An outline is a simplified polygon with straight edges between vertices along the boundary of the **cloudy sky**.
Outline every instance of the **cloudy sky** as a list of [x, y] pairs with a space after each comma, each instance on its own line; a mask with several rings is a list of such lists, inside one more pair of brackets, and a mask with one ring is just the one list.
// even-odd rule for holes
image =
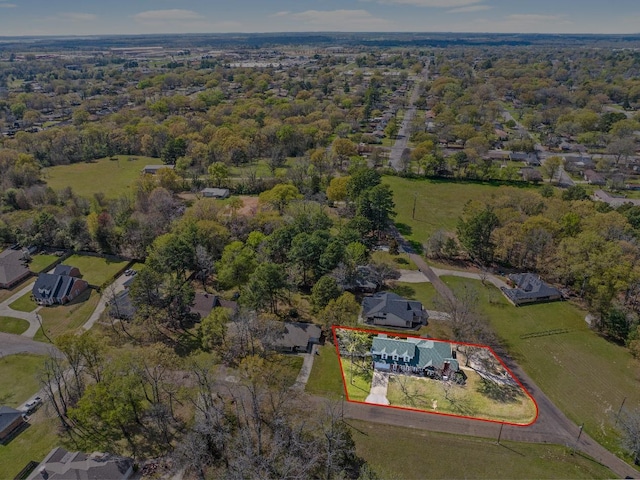
[[316, 31], [426, 31], [560, 33], [640, 33], [640, 0], [634, 0], [0, 0], [0, 36], [29, 35], [65, 35], [151, 33], [194, 33]]

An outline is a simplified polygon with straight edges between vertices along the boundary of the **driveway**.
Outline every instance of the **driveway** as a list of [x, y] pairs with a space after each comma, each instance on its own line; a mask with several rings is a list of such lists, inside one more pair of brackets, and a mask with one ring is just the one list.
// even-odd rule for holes
[[365, 401], [367, 403], [382, 405], [389, 405], [390, 403], [386, 397], [388, 388], [389, 374], [374, 369], [370, 392]]
[[23, 353], [39, 355], [48, 355], [52, 353], [59, 354], [58, 350], [50, 344], [42, 342], [38, 342], [20, 335], [17, 335], [0, 332], [0, 358], [6, 356]]
[[112, 299], [114, 295], [124, 290], [124, 283], [132, 277], [123, 274], [119, 277], [111, 284], [105, 288], [95, 310], [82, 327], [84, 331], [88, 330], [97, 322], [107, 306], [107, 303]]
[[26, 312], [15, 310], [9, 307], [9, 305], [18, 299], [32, 291], [34, 282], [29, 282], [29, 284], [24, 287], [7, 299], [0, 303], [0, 316], [4, 316], [22, 319], [29, 322], [29, 327], [26, 331], [22, 333], [22, 336], [30, 338], [34, 337], [40, 327], [40, 324], [35, 314], [43, 307], [38, 307], [30, 312]]

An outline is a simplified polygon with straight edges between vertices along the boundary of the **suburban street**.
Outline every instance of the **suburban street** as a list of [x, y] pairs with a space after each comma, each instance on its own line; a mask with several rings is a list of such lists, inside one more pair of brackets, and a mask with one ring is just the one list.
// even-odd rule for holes
[[401, 170], [401, 159], [402, 153], [408, 145], [411, 123], [416, 113], [416, 109], [415, 104], [419, 97], [420, 89], [420, 82], [428, 79], [429, 73], [429, 64], [427, 64], [415, 81], [403, 119], [397, 135], [397, 138], [389, 153], [389, 165], [396, 170]]

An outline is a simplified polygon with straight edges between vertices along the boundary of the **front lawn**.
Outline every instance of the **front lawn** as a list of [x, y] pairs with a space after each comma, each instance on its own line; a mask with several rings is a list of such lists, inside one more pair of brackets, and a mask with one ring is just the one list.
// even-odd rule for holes
[[376, 251], [372, 253], [371, 258], [375, 262], [388, 264], [397, 269], [406, 270], [418, 270], [418, 268], [408, 255], [409, 254], [402, 253], [397, 255], [393, 255], [388, 252], [382, 251]]
[[502, 340], [509, 354], [532, 378], [536, 383], [569, 418], [577, 424], [583, 424], [586, 432], [613, 452], [620, 452], [619, 440], [614, 427], [618, 410], [624, 401], [625, 408], [632, 409], [640, 407], [640, 363], [631, 356], [627, 349], [609, 342], [592, 331], [584, 320], [586, 313], [569, 302], [558, 302], [518, 307], [513, 307], [493, 285], [483, 286], [480, 281], [455, 277], [442, 276], [442, 280], [456, 291], [465, 285], [478, 291], [481, 310], [487, 317], [491, 325]]
[[318, 348], [319, 355], [315, 356], [311, 373], [305, 389], [308, 393], [326, 396], [332, 398], [339, 398], [344, 395], [344, 389], [339, 360], [334, 345], [328, 342], [325, 345]]
[[73, 255], [64, 261], [64, 265], [70, 265], [79, 268], [82, 278], [91, 285], [99, 286], [114, 276], [120, 270], [125, 267], [128, 262], [126, 261], [111, 260], [100, 257]]
[[395, 282], [391, 291], [403, 297], [413, 300], [420, 301], [426, 310], [438, 310], [438, 294], [433, 286], [430, 282], [426, 281], [422, 283]]
[[37, 378], [37, 374], [43, 367], [46, 357], [27, 354], [16, 354], [0, 358], [0, 405], [5, 405], [16, 408], [39, 390], [39, 382]]
[[10, 304], [9, 307], [15, 310], [20, 311], [27, 312], [31, 312], [36, 309], [38, 305], [32, 300], [32, 292], [28, 292]]
[[341, 365], [347, 390], [347, 396], [349, 401], [355, 401], [364, 402], [370, 393], [371, 389], [373, 369], [362, 370], [357, 364], [353, 365], [351, 359], [344, 358], [340, 357]]
[[0, 332], [15, 334], [19, 335], [25, 332], [29, 327], [29, 322], [25, 320], [17, 318], [4, 316], [0, 316]]
[[482, 379], [478, 374], [469, 369], [464, 369], [468, 377], [465, 386], [439, 380], [402, 375], [391, 375], [387, 395], [391, 405], [412, 408], [434, 413], [443, 413], [497, 421], [501, 421], [523, 425], [531, 423], [536, 418], [536, 410], [535, 405], [529, 396], [519, 387], [507, 388], [491, 384], [491, 391], [508, 390], [508, 394], [502, 396], [502, 400], [497, 399], [498, 395], [491, 396], [484, 393]]
[[[80, 327], [87, 321], [97, 306], [100, 296], [95, 290], [89, 289], [82, 293], [82, 294], [67, 305], [60, 305], [42, 308], [39, 313], [48, 336], [52, 340], [63, 333], [76, 331]], [[34, 337], [34, 340], [46, 342], [48, 340], [40, 328]]]
[[[381, 479], [460, 479], [464, 478], [479, 479], [502, 479], [525, 478], [548, 479], [599, 479], [616, 478], [612, 472], [589, 457], [573, 453], [565, 446], [501, 441], [500, 445], [496, 444], [496, 440], [440, 433], [355, 420], [348, 420], [355, 443], [357, 454], [366, 460]], [[496, 439], [500, 427], [496, 424]]]

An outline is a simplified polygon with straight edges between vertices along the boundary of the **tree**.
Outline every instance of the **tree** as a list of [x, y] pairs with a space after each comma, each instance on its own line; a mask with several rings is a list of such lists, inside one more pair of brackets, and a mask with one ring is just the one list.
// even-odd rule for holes
[[384, 133], [390, 138], [395, 138], [398, 133], [400, 128], [399, 127], [396, 117], [394, 115], [388, 122], [386, 127], [385, 128]]
[[278, 184], [270, 190], [263, 192], [259, 195], [259, 199], [260, 203], [266, 203], [271, 205], [277, 209], [281, 214], [284, 209], [291, 201], [302, 198], [302, 196], [297, 188], [291, 184]]
[[343, 168], [344, 163], [348, 161], [350, 157], [358, 154], [356, 146], [351, 140], [344, 138], [336, 138], [332, 145], [332, 153], [334, 158], [334, 162], [340, 167], [338, 168]]
[[340, 329], [337, 333], [340, 351], [349, 356], [350, 360], [350, 383], [353, 384], [353, 372], [357, 357], [360, 360], [364, 359], [370, 352], [372, 341], [372, 337], [369, 333], [348, 329]]
[[316, 282], [312, 289], [311, 301], [315, 309], [318, 310], [325, 308], [329, 302], [338, 298], [342, 292], [337, 283], [333, 277], [325, 275]]
[[466, 220], [461, 218], [458, 223], [457, 232], [460, 242], [465, 248], [471, 256], [484, 263], [492, 261], [495, 250], [495, 245], [492, 239], [492, 232], [499, 224], [498, 218], [491, 207], [487, 206], [482, 210], [472, 215]]
[[185, 138], [170, 138], [165, 144], [162, 150], [161, 155], [162, 160], [165, 164], [174, 165], [179, 157], [185, 156], [187, 149], [187, 144]]
[[223, 251], [221, 259], [217, 264], [217, 279], [223, 289], [229, 289], [243, 285], [247, 282], [257, 266], [256, 256], [254, 251], [246, 246], [241, 241], [235, 241], [226, 246]]
[[549, 178], [549, 182], [551, 182], [555, 176], [559, 173], [564, 163], [562, 157], [556, 156], [551, 156], [546, 159], [543, 164], [541, 168], [544, 174]]
[[327, 188], [326, 192], [328, 200], [332, 202], [337, 202], [344, 201], [347, 197], [347, 186], [349, 182], [350, 176], [334, 177]]
[[330, 300], [323, 310], [318, 315], [318, 319], [324, 327], [325, 331], [329, 331], [333, 325], [342, 326], [356, 326], [358, 314], [360, 310], [360, 305], [356, 300], [353, 294], [349, 292], [345, 292], [334, 300]]
[[216, 187], [220, 187], [223, 185], [224, 181], [228, 179], [229, 175], [229, 170], [226, 164], [219, 162], [215, 162], [208, 167], [208, 172], [212, 182]]
[[229, 310], [222, 307], [216, 307], [210, 312], [208, 316], [201, 320], [201, 321], [198, 333], [200, 337], [203, 349], [212, 350], [223, 344], [225, 340], [227, 325], [231, 318]]
[[388, 184], [383, 184], [375, 186], [361, 195], [358, 202], [358, 214], [365, 218], [370, 222], [372, 230], [380, 238], [382, 232], [390, 226], [392, 218], [397, 214], [394, 210], [395, 204], [393, 200], [393, 192]]
[[303, 275], [302, 285], [307, 285], [308, 274], [309, 272], [313, 275], [317, 274], [320, 267], [320, 262], [322, 254], [327, 246], [329, 236], [327, 232], [319, 231], [315, 231], [311, 234], [303, 232], [296, 235], [292, 240], [291, 247], [288, 253], [288, 257], [290, 261], [299, 264]]
[[263, 263], [258, 266], [242, 293], [241, 300], [248, 306], [257, 310], [263, 310], [267, 307], [271, 313], [277, 314], [278, 310], [278, 301], [283, 298], [283, 292], [288, 286], [283, 266], [270, 263]]
[[351, 173], [346, 187], [347, 191], [347, 195], [351, 201], [356, 202], [362, 193], [380, 184], [381, 182], [381, 176], [377, 171], [367, 168], [360, 168]]
[[640, 464], [640, 411], [637, 409], [630, 412], [622, 412], [619, 422], [622, 435], [622, 445], [632, 456], [636, 465]]

